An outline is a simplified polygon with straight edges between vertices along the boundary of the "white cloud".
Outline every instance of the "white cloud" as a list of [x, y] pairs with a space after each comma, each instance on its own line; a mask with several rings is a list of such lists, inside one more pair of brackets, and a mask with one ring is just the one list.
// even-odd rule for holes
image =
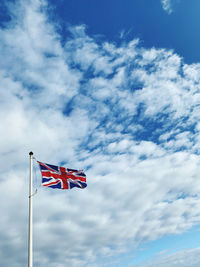
[[[26, 261], [27, 242], [26, 238], [28, 199], [28, 153], [31, 149], [40, 160], [55, 164], [66, 161], [66, 165], [76, 168], [85, 168], [88, 176], [88, 187], [84, 190], [67, 192], [41, 189], [34, 199], [34, 258], [36, 266], [101, 266], [100, 260], [126, 250], [128, 246], [133, 248], [145, 240], [153, 240], [166, 234], [180, 233], [200, 221], [199, 197], [200, 187], [198, 183], [199, 165], [199, 84], [199, 64], [186, 65], [178, 55], [164, 49], [151, 49], [139, 48], [137, 39], [119, 46], [108, 43], [100, 43], [86, 34], [84, 25], [71, 27], [66, 43], [62, 46], [52, 22], [48, 20], [45, 1], [18, 1], [14, 11], [13, 20], [0, 30], [1, 49], [0, 72], [0, 123], [1, 147], [0, 200], [2, 204], [3, 219], [0, 223], [1, 250], [0, 266], [24, 266]], [[35, 185], [39, 183], [40, 174], [37, 169]], [[187, 197], [181, 198], [181, 193]]]

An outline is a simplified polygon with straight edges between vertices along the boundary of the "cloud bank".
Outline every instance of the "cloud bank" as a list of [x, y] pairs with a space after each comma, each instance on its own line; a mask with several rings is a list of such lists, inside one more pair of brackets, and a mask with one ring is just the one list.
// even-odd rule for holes
[[[1, 221], [0, 266], [25, 266], [27, 259], [28, 163], [28, 153], [31, 149], [39, 160], [54, 164], [61, 164], [73, 168], [85, 168], [88, 178], [88, 187], [84, 190], [60, 191], [40, 189], [38, 194], [34, 198], [34, 261], [36, 266], [62, 267], [67, 266], [102, 266], [108, 258], [137, 247], [141, 242], [153, 240], [167, 234], [180, 233], [199, 223], [200, 219], [199, 152], [199, 142], [200, 64], [186, 65], [180, 56], [169, 50], [141, 47], [138, 39], [119, 45], [102, 41], [87, 35], [84, 25], [72, 26], [67, 29], [65, 43], [57, 32], [55, 23], [48, 18], [48, 2], [37, 0], [21, 1], [9, 6], [8, 10], [10, 18], [0, 29], [0, 82], [1, 150], [0, 195], [3, 216]], [[34, 185], [38, 187], [40, 175], [35, 166]]]

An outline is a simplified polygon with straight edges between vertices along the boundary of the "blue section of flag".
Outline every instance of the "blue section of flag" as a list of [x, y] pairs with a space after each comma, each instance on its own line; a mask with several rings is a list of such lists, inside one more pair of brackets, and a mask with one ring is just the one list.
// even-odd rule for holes
[[46, 164], [46, 166], [42, 165], [40, 165], [40, 169], [43, 170], [48, 170], [47, 166], [48, 167], [52, 169], [52, 170], [59, 171], [58, 166], [53, 165], [49, 164]]
[[42, 183], [49, 182], [51, 179], [52, 178], [42, 178]]
[[62, 183], [59, 183], [54, 185], [48, 186], [54, 189], [62, 189], [61, 184]]

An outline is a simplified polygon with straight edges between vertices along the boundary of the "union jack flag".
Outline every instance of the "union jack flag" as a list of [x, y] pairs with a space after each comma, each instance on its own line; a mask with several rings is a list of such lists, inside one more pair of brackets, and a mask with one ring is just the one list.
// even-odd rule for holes
[[49, 188], [66, 189], [71, 189], [75, 187], [81, 188], [85, 188], [87, 186], [86, 181], [86, 176], [82, 170], [78, 170], [61, 167], [48, 164], [37, 161], [40, 167], [41, 172], [42, 176], [42, 186], [51, 187]]

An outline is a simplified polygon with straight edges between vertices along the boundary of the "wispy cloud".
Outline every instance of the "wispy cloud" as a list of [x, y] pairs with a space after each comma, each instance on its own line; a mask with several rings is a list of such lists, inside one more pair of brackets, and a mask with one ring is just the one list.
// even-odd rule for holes
[[[174, 253], [175, 254], [166, 255], [162, 255], [159, 260], [151, 262], [152, 263], [140, 263], [145, 267], [178, 267], [180, 266], [185, 267], [189, 266], [194, 267], [198, 267], [200, 263], [200, 258], [199, 256], [200, 248], [196, 248], [194, 249], [182, 250], [182, 251]], [[140, 265], [132, 265], [135, 266], [142, 266]]]
[[163, 8], [168, 14], [172, 14], [175, 10], [177, 5], [179, 4], [181, 0], [161, 0], [161, 4]]
[[161, 0], [162, 6], [165, 11], [169, 14], [171, 14], [173, 10], [172, 9], [172, 0]]
[[[25, 266], [27, 210], [28, 194], [27, 159], [28, 153], [31, 149], [40, 160], [55, 164], [64, 161], [70, 167], [85, 168], [88, 175], [88, 188], [83, 191], [61, 192], [41, 189], [34, 199], [34, 243], [35, 265], [40, 266], [60, 267], [65, 266], [101, 266], [98, 259], [111, 256], [126, 250], [128, 245], [134, 247], [144, 240], [153, 240], [166, 234], [180, 233], [200, 221], [200, 187], [198, 182], [199, 166], [199, 119], [200, 115], [199, 64], [186, 65], [180, 57], [172, 51], [154, 48], [148, 49], [141, 47], [138, 39], [118, 46], [108, 42], [102, 42], [87, 35], [84, 24], [68, 28], [68, 35], [64, 45], [52, 22], [47, 17], [47, 3], [43, 1], [21, 1], [8, 12], [14, 12], [13, 18], [0, 32], [1, 47], [0, 52], [0, 84], [1, 148], [0, 199], [4, 216], [1, 221], [0, 266]], [[184, 194], [184, 198], [179, 197]]]

